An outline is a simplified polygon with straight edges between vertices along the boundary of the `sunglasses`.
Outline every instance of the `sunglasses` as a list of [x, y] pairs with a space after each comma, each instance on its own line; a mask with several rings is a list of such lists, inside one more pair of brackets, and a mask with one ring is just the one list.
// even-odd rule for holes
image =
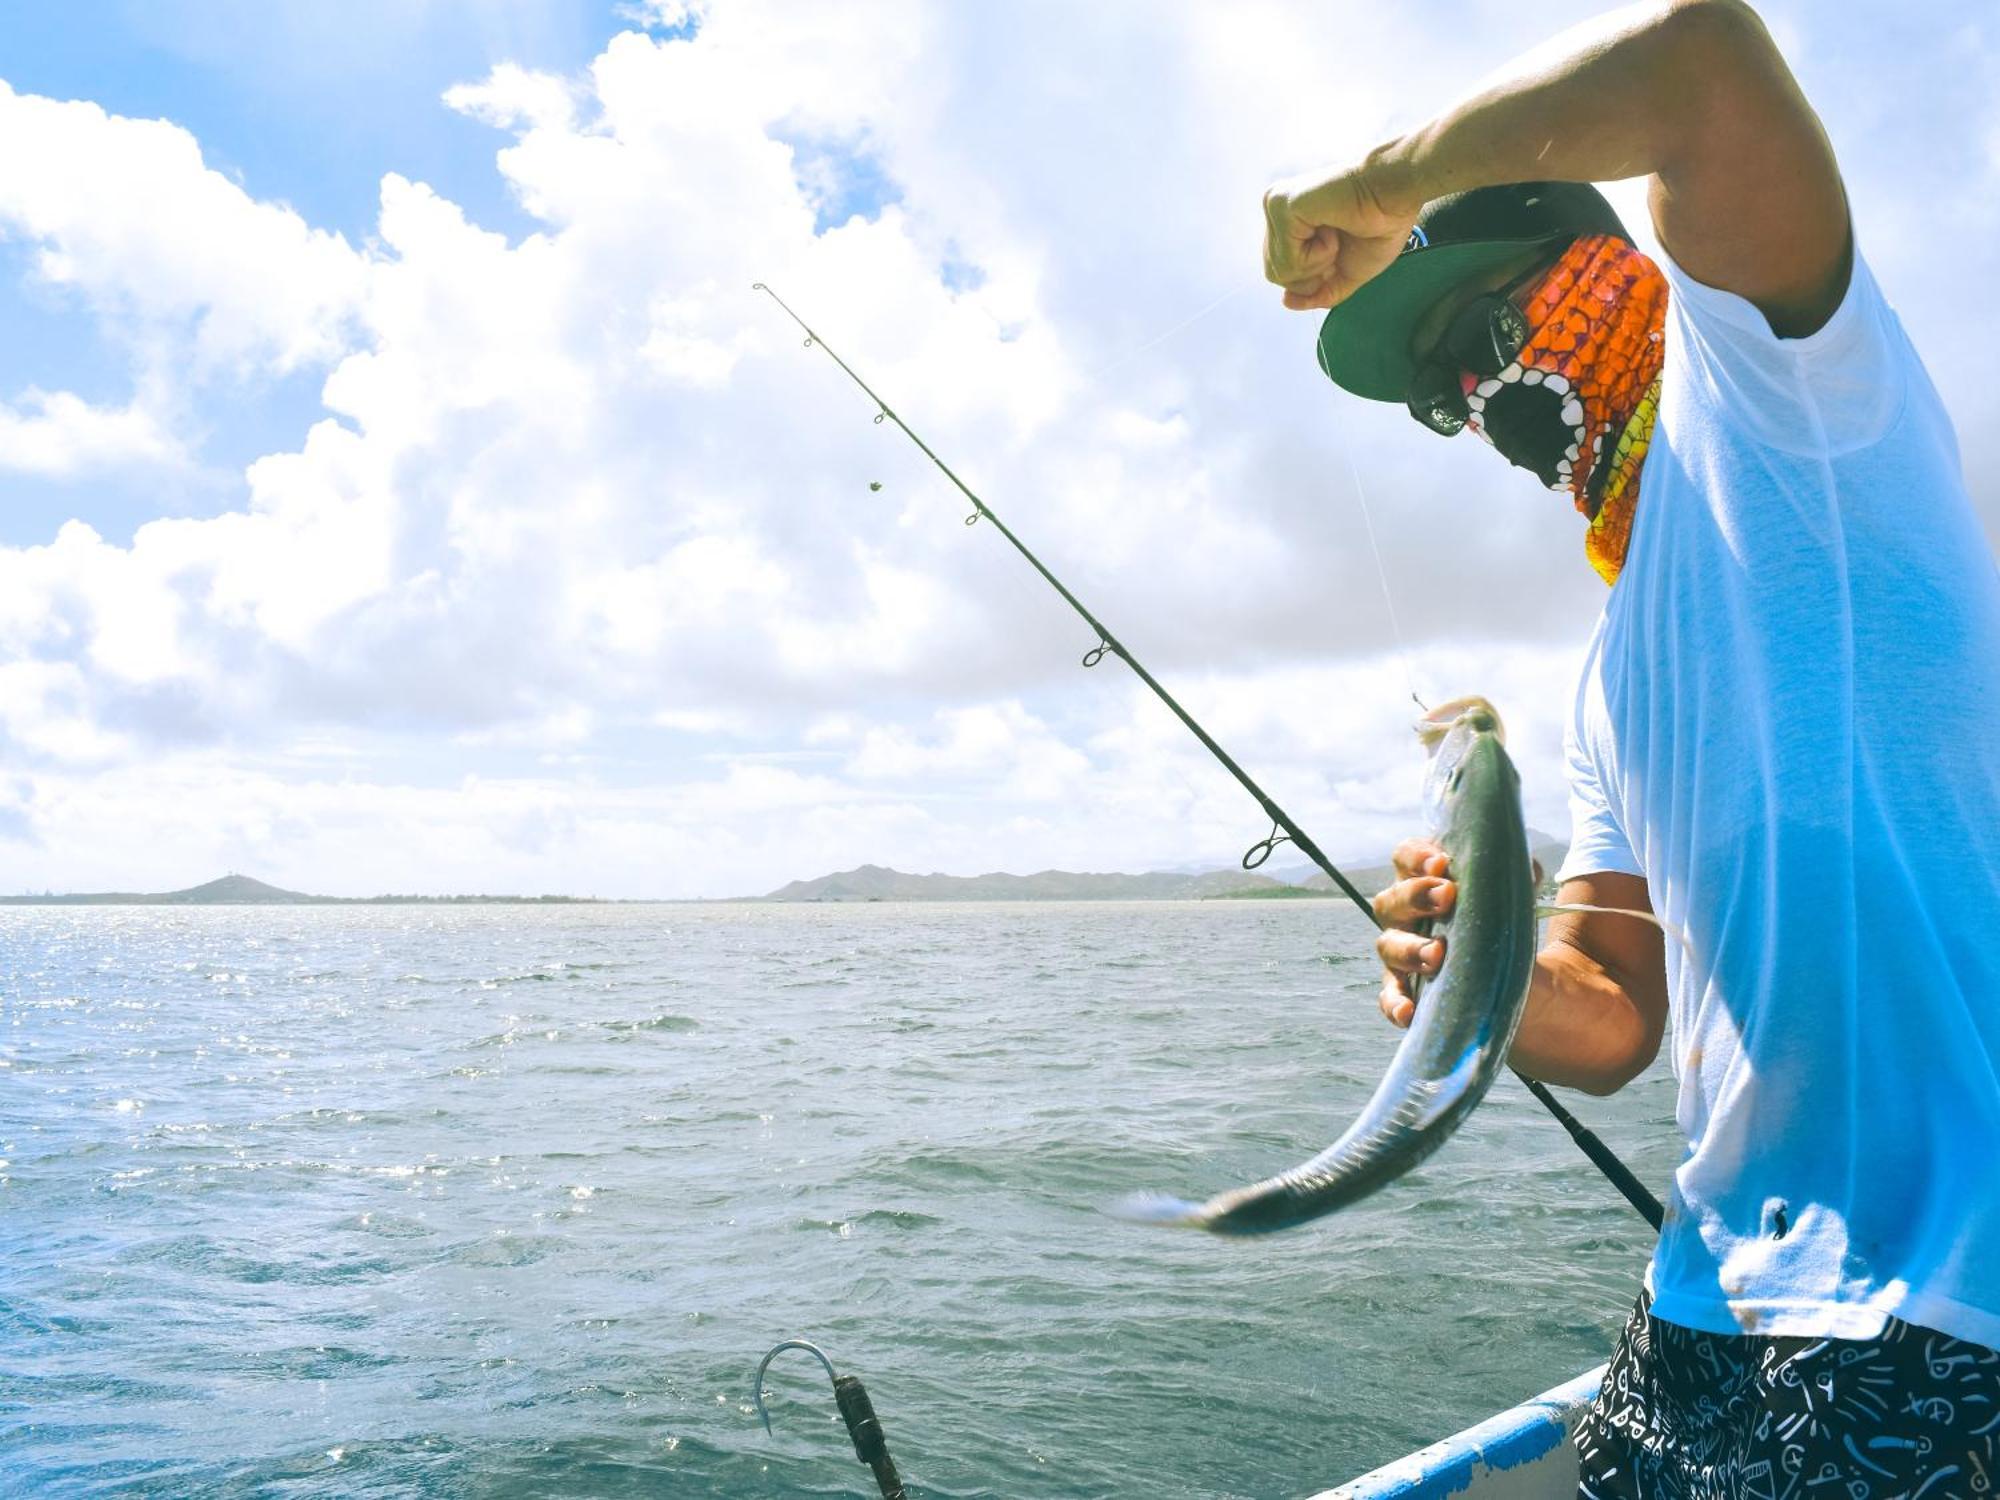
[[1483, 379], [1496, 376], [1517, 358], [1530, 333], [1526, 317], [1511, 296], [1542, 268], [1536, 266], [1498, 291], [1482, 293], [1455, 313], [1430, 357], [1418, 365], [1406, 388], [1406, 404], [1412, 416], [1430, 430], [1445, 436], [1455, 436], [1468, 422], [1470, 411], [1463, 388], [1462, 374], [1468, 372]]

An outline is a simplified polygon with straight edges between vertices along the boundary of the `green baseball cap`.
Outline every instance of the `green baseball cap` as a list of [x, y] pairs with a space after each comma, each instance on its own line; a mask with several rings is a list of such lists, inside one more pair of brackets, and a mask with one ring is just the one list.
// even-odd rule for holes
[[1368, 399], [1402, 403], [1416, 367], [1410, 345], [1414, 327], [1440, 298], [1471, 282], [1490, 278], [1532, 245], [1560, 246], [1589, 233], [1630, 237], [1610, 204], [1596, 188], [1585, 183], [1531, 182], [1479, 188], [1433, 200], [1423, 208], [1399, 257], [1326, 314], [1317, 342], [1319, 367], [1340, 387]]

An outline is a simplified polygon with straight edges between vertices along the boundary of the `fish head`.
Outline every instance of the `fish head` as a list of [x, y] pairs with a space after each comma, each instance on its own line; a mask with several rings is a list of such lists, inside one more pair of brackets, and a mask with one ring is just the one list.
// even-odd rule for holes
[[1504, 749], [1504, 727], [1496, 709], [1481, 696], [1458, 698], [1426, 713], [1415, 728], [1430, 755], [1430, 764], [1425, 780], [1424, 801], [1436, 829], [1447, 824], [1449, 808], [1468, 779], [1481, 786], [1518, 778]]
[[1485, 698], [1474, 695], [1454, 699], [1426, 712], [1413, 726], [1421, 741], [1434, 756], [1456, 729], [1469, 734], [1492, 732], [1504, 743], [1504, 727], [1497, 709]]

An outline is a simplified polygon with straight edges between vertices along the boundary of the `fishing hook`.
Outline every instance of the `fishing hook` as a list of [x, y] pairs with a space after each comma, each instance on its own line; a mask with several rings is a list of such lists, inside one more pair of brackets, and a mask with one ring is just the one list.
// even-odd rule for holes
[[838, 1376], [829, 1357], [817, 1345], [802, 1339], [783, 1340], [764, 1355], [757, 1369], [753, 1394], [754, 1404], [768, 1435], [773, 1431], [764, 1398], [764, 1377], [775, 1355], [788, 1349], [800, 1349], [813, 1355], [825, 1369], [833, 1386], [837, 1405], [859, 1461], [870, 1467], [884, 1500], [906, 1500], [906, 1493], [887, 1447], [885, 1435], [862, 1383], [855, 1375]]
[[752, 1400], [769, 1436], [773, 1431], [764, 1399], [764, 1380], [767, 1369], [776, 1355], [788, 1349], [802, 1349], [818, 1359], [827, 1372], [830, 1382], [837, 1381], [838, 1377], [828, 1356], [816, 1345], [803, 1339], [790, 1339], [780, 1342], [764, 1355], [757, 1370]]

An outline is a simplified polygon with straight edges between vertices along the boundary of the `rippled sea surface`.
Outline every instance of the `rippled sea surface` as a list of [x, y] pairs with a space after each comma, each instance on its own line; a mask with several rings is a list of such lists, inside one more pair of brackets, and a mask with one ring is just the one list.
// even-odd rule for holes
[[[914, 1496], [1296, 1496], [1335, 1484], [1601, 1361], [1640, 1278], [1650, 1233], [1511, 1077], [1427, 1166], [1361, 1206], [1292, 1234], [1239, 1242], [1128, 1226], [1099, 1211], [1132, 1188], [1214, 1191], [1291, 1164], [1325, 1145], [1366, 1098], [1397, 1039], [1376, 1012], [1362, 919], [1330, 903], [0, 909], [0, 1492], [42, 1495], [869, 1495], [818, 1365], [794, 1351], [771, 1367], [772, 1437], [748, 1402], [755, 1363], [781, 1337], [809, 1336], [865, 1380]], [[1670, 1079], [1658, 1069], [1614, 1101], [1572, 1101], [1656, 1185], [1674, 1160]]]

